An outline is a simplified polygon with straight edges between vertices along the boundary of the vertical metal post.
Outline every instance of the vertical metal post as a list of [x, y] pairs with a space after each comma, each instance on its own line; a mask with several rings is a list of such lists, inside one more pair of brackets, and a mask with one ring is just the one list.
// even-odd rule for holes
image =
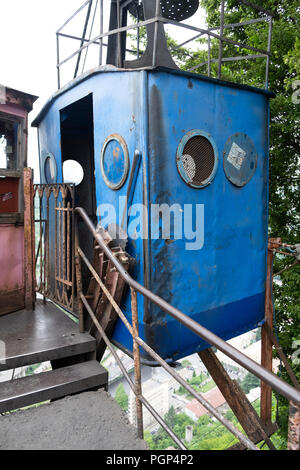
[[[271, 51], [272, 32], [272, 25], [273, 27], [272, 17], [269, 17], [269, 25], [268, 44], [268, 48], [267, 50], [269, 54]], [[267, 55], [266, 68], [266, 75], [265, 88], [268, 89], [269, 87], [269, 75], [270, 59], [270, 55]]]
[[31, 311], [34, 307], [35, 297], [35, 281], [34, 283], [35, 275], [35, 263], [34, 246], [33, 242], [35, 237], [34, 216], [34, 209], [33, 174], [32, 169], [28, 168], [24, 168], [24, 175], [23, 179], [24, 191], [24, 253], [25, 275], [25, 308]]
[[139, 397], [142, 396], [141, 374], [140, 355], [139, 346], [135, 339], [139, 336], [138, 327], [138, 321], [137, 298], [137, 294], [135, 290], [131, 287], [131, 297], [132, 317], [133, 339], [133, 345], [134, 367], [135, 380], [136, 400], [136, 406], [137, 426], [138, 438], [143, 439], [143, 416], [142, 403]]
[[[273, 250], [273, 243], [278, 241], [281, 239], [269, 239], [267, 261], [267, 275], [265, 297], [265, 323], [262, 327], [261, 350], [261, 365], [271, 372], [272, 372], [272, 347], [273, 345], [268, 333], [268, 328], [273, 329], [273, 314], [272, 291], [272, 275], [273, 259], [274, 255]], [[261, 417], [264, 424], [269, 425], [272, 419], [272, 388], [263, 381], [261, 383]]]
[[[156, 65], [157, 50], [158, 40], [158, 36], [159, 22], [157, 21], [155, 22], [154, 35], [153, 56], [153, 60], [152, 65], [154, 68]], [[156, 3], [155, 16], [158, 17], [160, 12], [160, 0], [156, 0]]]
[[[39, 192], [39, 228], [40, 234], [39, 232], [40, 248], [40, 292], [43, 292], [44, 295], [43, 276], [43, 235], [42, 214], [42, 201], [43, 195], [44, 193], [42, 188]], [[45, 296], [43, 296], [43, 300], [45, 304]]]
[[[121, 61], [122, 63], [121, 56], [121, 34], [119, 31], [117, 34], [117, 63], [119, 68], [123, 67], [122, 66]], [[121, 16], [120, 5], [120, 0], [117, 0], [117, 21], [118, 29], [120, 29], [121, 25], [121, 19], [120, 14]]]
[[58, 281], [57, 279], [58, 285], [57, 296], [60, 301], [61, 301], [61, 294], [60, 296], [61, 290], [61, 284], [60, 279], [62, 278], [61, 261], [62, 256], [61, 255], [62, 249], [61, 251], [62, 246], [61, 235], [61, 216], [62, 212], [61, 207], [61, 202], [59, 202], [57, 211], [58, 213]]
[[58, 88], [59, 90], [61, 85], [60, 78], [60, 58], [59, 41], [59, 33], [56, 33], [56, 39], [57, 57], [57, 76], [58, 84]]
[[72, 311], [74, 310], [75, 292], [75, 254], [76, 256], [75, 249], [75, 186], [74, 183], [71, 187], [72, 203], [72, 217], [71, 221], [72, 233], [72, 248], [71, 246], [72, 251], [71, 255], [72, 263], [72, 272], [71, 270], [72, 282]]
[[[218, 72], [218, 79], [221, 79], [222, 73], [222, 68], [223, 48], [223, 42], [224, 41], [220, 40], [219, 45], [219, 53]], [[221, 7], [220, 27], [220, 36], [223, 37], [224, 31], [224, 22], [225, 4], [225, 0], [222, 0]]]
[[49, 201], [51, 193], [51, 192], [50, 188], [46, 188], [46, 220], [45, 224], [46, 224], [45, 228], [46, 238], [46, 244], [45, 253], [46, 265], [47, 281], [45, 275], [45, 293], [49, 295], [50, 285], [50, 248], [49, 243], [50, 245], [50, 238], [49, 240], [50, 234], [50, 224], [49, 205]]
[[[140, 44], [140, 29], [138, 26], [137, 31], [137, 58], [138, 60], [140, 56], [139, 52]], [[141, 22], [140, 21], [140, 19], [139, 12], [140, 12], [139, 5], [137, 7], [137, 23]]]
[[292, 402], [290, 402], [289, 422], [288, 437], [288, 450], [300, 450], [300, 405]]
[[[47, 209], [46, 211], [46, 219], [43, 220], [44, 245], [44, 254], [43, 273], [43, 277], [44, 281], [43, 290], [44, 296], [43, 299], [45, 304], [46, 302], [46, 290], [47, 280], [46, 282], [47, 276]], [[47, 190], [45, 187], [44, 193], [46, 200], [46, 206], [47, 204]]]
[[93, 1], [94, 0], [90, 0], [89, 5], [88, 3], [88, 8], [87, 12], [84, 26], [81, 40], [80, 44], [80, 48], [78, 54], [77, 60], [75, 68], [74, 77], [72, 78], [76, 78], [77, 77], [78, 69], [80, 64], [82, 52], [82, 50], [80, 50], [83, 46], [85, 41], [86, 35], [86, 33], [90, 17]]
[[54, 194], [54, 213], [55, 241], [55, 250], [54, 269], [55, 274], [54, 279], [54, 297], [57, 298], [57, 279], [56, 279], [58, 274], [57, 259], [58, 254], [57, 251], [57, 240], [58, 236], [57, 229], [58, 231], [57, 222], [57, 207], [58, 195], [58, 191], [55, 187]]
[[80, 333], [84, 333], [85, 329], [84, 324], [83, 303], [81, 298], [82, 290], [82, 281], [81, 264], [80, 256], [78, 252], [79, 244], [79, 240], [78, 225], [76, 220], [75, 222], [75, 263], [76, 277], [77, 297], [78, 307], [79, 325], [79, 329]]
[[63, 199], [61, 215], [62, 217], [62, 270], [60, 278], [60, 280], [62, 287], [62, 296], [63, 302], [66, 306], [67, 302], [67, 297], [65, 279], [66, 281], [66, 194], [65, 189], [63, 189], [62, 194]]
[[[67, 220], [67, 224], [66, 249], [66, 258], [67, 256], [66, 263], [66, 278], [67, 282], [71, 282], [70, 273], [70, 259], [71, 261], [70, 252], [70, 244], [71, 238], [70, 240], [71, 234], [71, 222], [70, 218], [71, 210], [70, 202], [68, 200], [67, 205], [67, 209], [66, 214]], [[67, 287], [67, 292], [69, 289], [69, 284]]]
[[208, 35], [208, 75], [210, 78], [211, 74], [211, 38], [209, 34]]
[[[103, 34], [103, 0], [100, 0], [99, 4], [100, 6], [100, 34]], [[103, 39], [101, 36], [100, 41], [99, 59], [99, 63], [100, 67], [102, 65], [103, 57]]]

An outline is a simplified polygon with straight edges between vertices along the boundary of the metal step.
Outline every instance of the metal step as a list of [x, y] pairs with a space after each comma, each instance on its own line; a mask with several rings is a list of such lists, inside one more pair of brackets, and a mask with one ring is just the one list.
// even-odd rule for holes
[[79, 333], [78, 325], [73, 321], [55, 305], [48, 301], [45, 305], [42, 301], [37, 301], [35, 310], [31, 311], [19, 311], [0, 318], [0, 340], [2, 345], [5, 345], [5, 357], [0, 357], [0, 371], [2, 371], [34, 364], [46, 361], [53, 361], [59, 359], [77, 355], [90, 353], [95, 351], [96, 341], [92, 336], [86, 333], [83, 334]]
[[0, 383], [0, 411], [1, 413], [10, 411], [37, 403], [70, 395], [89, 390], [106, 386], [108, 382], [108, 372], [96, 361], [89, 361], [51, 371], [29, 376], [11, 381]]

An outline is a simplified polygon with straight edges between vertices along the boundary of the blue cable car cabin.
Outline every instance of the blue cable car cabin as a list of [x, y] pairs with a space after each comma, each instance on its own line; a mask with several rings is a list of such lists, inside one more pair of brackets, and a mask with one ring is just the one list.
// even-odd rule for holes
[[[38, 128], [41, 183], [50, 184], [64, 182], [63, 164], [71, 159], [82, 166], [82, 181], [75, 187], [76, 205], [84, 208], [95, 224], [99, 223], [106, 229], [115, 224], [120, 232], [127, 234], [126, 249], [135, 262], [130, 274], [140, 283], [222, 338], [227, 340], [257, 327], [264, 320], [268, 213], [269, 102], [272, 95], [268, 90], [232, 83], [193, 73], [180, 71], [173, 63], [168, 50], [161, 22], [157, 34], [161, 53], [156, 55], [157, 62], [153, 67], [153, 24], [147, 25], [148, 45], [144, 55], [134, 61], [124, 61], [125, 47], [122, 34], [121, 47], [117, 47], [114, 34], [109, 36], [107, 57], [108, 65], [99, 67], [76, 78], [54, 94], [32, 124]], [[139, 334], [162, 357], [171, 362], [209, 347], [206, 343], [138, 294]], [[127, 353], [132, 354], [132, 338], [122, 322], [118, 320], [112, 338], [114, 344]], [[83, 226], [79, 225], [80, 241], [92, 256], [92, 243]], [[153, 18], [156, 1], [142, 2], [144, 19]], [[131, 320], [130, 291], [123, 298], [121, 307], [127, 318]], [[116, 2], [112, 2], [110, 30], [116, 29]], [[143, 361], [150, 364], [147, 354], [141, 351]]]

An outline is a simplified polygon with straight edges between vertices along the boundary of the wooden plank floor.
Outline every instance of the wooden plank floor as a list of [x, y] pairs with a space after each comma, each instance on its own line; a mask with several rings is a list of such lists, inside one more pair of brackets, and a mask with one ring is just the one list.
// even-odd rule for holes
[[75, 355], [88, 353], [95, 350], [95, 339], [87, 333], [80, 334], [78, 325], [73, 321], [59, 308], [49, 300], [45, 305], [41, 299], [36, 302], [36, 308], [32, 311], [23, 310], [0, 317], [0, 331], [1, 351], [5, 349], [5, 357], [0, 356], [0, 371], [37, 363], [50, 360], [50, 361]]

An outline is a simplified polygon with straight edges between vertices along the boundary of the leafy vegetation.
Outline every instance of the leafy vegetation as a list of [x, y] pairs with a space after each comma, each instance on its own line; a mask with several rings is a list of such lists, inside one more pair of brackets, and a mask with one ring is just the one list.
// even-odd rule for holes
[[40, 363], [36, 364], [30, 366], [26, 369], [25, 374], [27, 376], [34, 374], [34, 371], [42, 364]]
[[[196, 391], [199, 393], [205, 393], [212, 389], [216, 386], [215, 382], [211, 379], [209, 379], [207, 375], [203, 373], [202, 373], [198, 376], [197, 377], [194, 373], [192, 378], [187, 380], [187, 383], [191, 385], [194, 389]], [[179, 395], [184, 395], [186, 399], [192, 400], [193, 396], [182, 386], [180, 386], [178, 390], [175, 392]]]
[[122, 410], [127, 411], [128, 411], [128, 396], [125, 391], [124, 386], [122, 383], [120, 383], [116, 390], [115, 399], [117, 403], [118, 403]]
[[257, 377], [250, 373], [248, 373], [242, 381], [241, 383], [241, 387], [246, 394], [248, 394], [252, 389], [257, 387], [260, 386], [260, 381]]
[[[172, 406], [169, 411], [163, 418], [173, 431], [184, 443], [189, 450], [223, 450], [232, 446], [238, 442], [238, 441], [224, 426], [206, 414], [200, 417], [196, 423], [184, 413], [177, 414]], [[177, 448], [173, 441], [161, 427], [156, 433], [145, 432], [145, 438], [151, 450], [162, 450], [172, 446]], [[225, 417], [239, 429], [242, 429], [231, 409], [225, 413]], [[277, 449], [282, 448], [284, 444], [280, 435], [277, 433], [271, 438]], [[185, 441], [186, 426], [193, 426], [193, 440], [189, 443]], [[256, 411], [259, 412], [260, 406], [260, 401], [258, 400], [252, 403]], [[276, 408], [276, 402], [273, 398], [273, 415], [275, 418]], [[269, 448], [262, 442], [258, 446], [266, 450]]]

